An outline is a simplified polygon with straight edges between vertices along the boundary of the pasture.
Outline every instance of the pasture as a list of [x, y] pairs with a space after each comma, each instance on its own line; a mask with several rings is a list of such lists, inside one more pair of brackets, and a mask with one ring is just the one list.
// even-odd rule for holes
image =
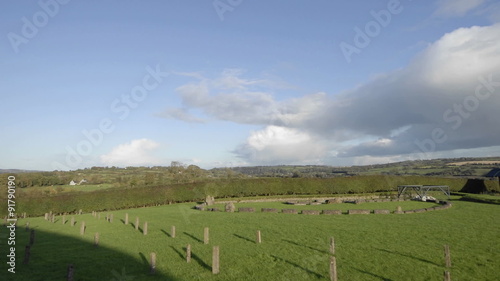
[[[327, 215], [314, 215], [271, 213], [233, 213], [200, 211], [192, 209], [194, 203], [186, 203], [100, 213], [100, 219], [89, 213], [73, 215], [76, 221], [75, 226], [70, 226], [71, 215], [66, 215], [64, 224], [60, 215], [53, 224], [42, 217], [19, 219], [16, 234], [16, 275], [7, 272], [7, 263], [1, 262], [2, 275], [14, 280], [64, 280], [69, 263], [75, 266], [75, 280], [284, 280], [329, 280], [329, 237], [335, 237], [338, 280], [443, 280], [444, 264], [443, 244], [450, 245], [452, 262], [451, 275], [453, 280], [496, 280], [500, 271], [500, 205], [453, 201], [453, 208], [413, 214]], [[274, 208], [331, 209], [394, 209], [398, 204], [403, 210], [429, 207], [436, 204], [426, 202], [405, 202], [318, 205], [314, 206], [291, 206], [280, 203], [236, 203], [236, 207]], [[36, 233], [29, 264], [23, 264], [25, 246], [29, 240], [29, 233], [23, 228], [27, 221]], [[212, 246], [220, 246], [220, 274], [211, 274]], [[157, 255], [156, 275], [149, 274], [149, 255], [152, 251]], [[185, 248], [189, 243], [192, 250], [192, 261], [186, 263]], [[208, 244], [203, 243], [204, 227], [210, 228], [210, 239]], [[257, 229], [262, 232], [262, 244], [255, 243]], [[93, 246], [95, 232], [99, 232], [99, 246]], [[80, 235], [80, 225], [84, 221], [86, 226], [85, 235]], [[4, 245], [7, 233], [4, 226], [0, 235]], [[6, 259], [7, 247], [1, 247], [0, 256]], [[113, 223], [105, 221], [106, 214], [113, 214]], [[129, 214], [129, 225], [124, 225], [125, 213]], [[143, 234], [145, 221], [148, 221], [147, 236]], [[139, 230], [135, 229], [135, 217], [139, 218]], [[177, 228], [173, 239], [171, 225]]]

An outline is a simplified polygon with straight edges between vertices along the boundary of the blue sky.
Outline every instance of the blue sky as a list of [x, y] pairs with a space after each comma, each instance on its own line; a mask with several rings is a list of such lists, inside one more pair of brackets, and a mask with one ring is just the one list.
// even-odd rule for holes
[[43, 0], [39, 1], [1, 1], [0, 6], [0, 99], [3, 114], [0, 120], [0, 168], [67, 170], [95, 166], [169, 165], [172, 160], [205, 168], [248, 165], [303, 164], [354, 165], [440, 157], [498, 156], [500, 146], [500, 94], [500, 2], [491, 0], [381, 1], [257, 1], [237, 0], [195, 1], [112, 1]]

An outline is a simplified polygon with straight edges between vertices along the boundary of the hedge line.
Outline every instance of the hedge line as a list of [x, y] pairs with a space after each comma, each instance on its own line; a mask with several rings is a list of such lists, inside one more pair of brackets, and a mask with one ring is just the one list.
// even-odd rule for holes
[[[450, 185], [450, 190], [456, 192], [461, 191], [466, 187], [471, 190], [475, 186], [479, 189], [486, 188], [491, 191], [500, 191], [498, 187], [498, 181], [480, 180], [472, 181], [462, 178], [446, 178], [415, 176], [377, 176], [361, 176], [320, 179], [302, 178], [266, 178], [244, 179], [222, 180], [165, 186], [125, 188], [100, 190], [91, 192], [79, 192], [63, 193], [51, 196], [17, 197], [17, 213], [25, 212], [32, 216], [38, 216], [50, 211], [57, 213], [68, 213], [75, 212], [81, 209], [85, 212], [113, 210], [178, 202], [202, 201], [207, 194], [219, 198], [274, 195], [329, 194], [353, 194], [392, 191], [396, 190], [398, 185], [412, 184], [431, 185]], [[1, 211], [2, 215], [6, 215], [6, 200], [1, 199], [2, 206]]]

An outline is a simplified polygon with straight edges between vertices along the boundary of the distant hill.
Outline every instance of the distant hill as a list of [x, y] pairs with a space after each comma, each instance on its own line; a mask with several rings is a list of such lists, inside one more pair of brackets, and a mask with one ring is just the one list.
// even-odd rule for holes
[[[318, 177], [322, 178], [327, 177], [343, 176], [362, 175], [375, 175], [379, 174], [392, 175], [410, 175], [433, 176], [449, 176], [482, 177], [495, 168], [500, 168], [500, 157], [470, 157], [468, 158], [453, 158], [445, 159], [413, 160], [383, 164], [378, 164], [358, 166], [340, 167], [321, 165], [292, 165], [258, 166], [236, 167], [230, 168], [232, 171], [249, 176], [260, 177]], [[221, 170], [226, 168], [217, 168]]]
[[0, 169], [0, 174], [10, 174], [27, 173], [37, 172], [41, 172], [43, 171], [31, 170], [13, 169]]

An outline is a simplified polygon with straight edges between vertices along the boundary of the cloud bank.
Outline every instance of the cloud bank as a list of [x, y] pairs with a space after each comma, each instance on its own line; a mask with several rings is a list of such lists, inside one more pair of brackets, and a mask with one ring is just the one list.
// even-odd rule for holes
[[[333, 95], [318, 93], [285, 100], [276, 100], [271, 89], [267, 87], [269, 81], [242, 78], [242, 71], [229, 70], [217, 78], [211, 79], [198, 76], [195, 81], [177, 88], [177, 92], [182, 100], [183, 108], [167, 110], [162, 116], [192, 122], [199, 122], [209, 120], [223, 120], [243, 124], [261, 125], [264, 129], [251, 133], [246, 141], [232, 152], [251, 163], [291, 163], [338, 157], [391, 157], [419, 152], [429, 153], [453, 150], [495, 146], [500, 144], [500, 57], [500, 23], [489, 26], [476, 26], [454, 30], [428, 46], [408, 66], [393, 72], [385, 73], [351, 90]], [[470, 10], [472, 6], [457, 6], [451, 10], [457, 14]], [[198, 112], [198, 116], [191, 115], [192, 110]]]

